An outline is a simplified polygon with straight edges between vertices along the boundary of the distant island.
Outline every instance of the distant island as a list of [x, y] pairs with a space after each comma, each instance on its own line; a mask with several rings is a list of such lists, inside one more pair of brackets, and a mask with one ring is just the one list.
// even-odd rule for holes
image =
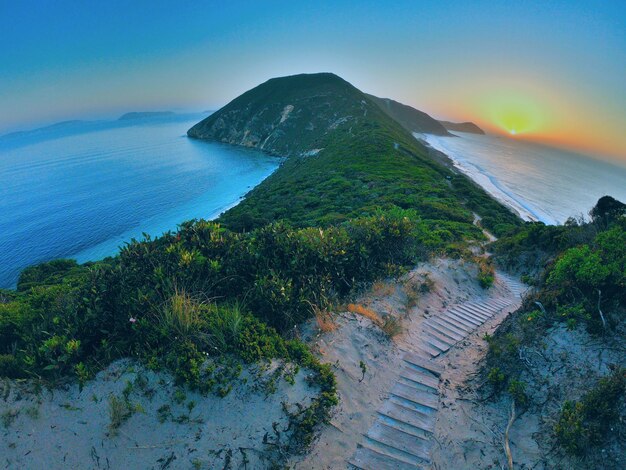
[[450, 131], [454, 131], [470, 133], [485, 135], [485, 133], [482, 129], [472, 122], [468, 122], [456, 123], [448, 121], [438, 121], [446, 129]]
[[130, 112], [125, 114], [118, 118], [118, 121], [132, 120], [139, 119], [150, 118], [165, 117], [169, 117], [174, 115], [175, 113], [171, 111], [155, 111], [153, 112]]

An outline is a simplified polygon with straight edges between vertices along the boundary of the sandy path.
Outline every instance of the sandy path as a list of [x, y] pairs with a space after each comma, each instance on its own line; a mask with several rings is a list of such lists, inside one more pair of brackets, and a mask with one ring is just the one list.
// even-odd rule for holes
[[[458, 349], [486, 323], [499, 322], [519, 305], [522, 286], [513, 279], [499, 273], [493, 287], [486, 291], [479, 287], [476, 277], [476, 266], [472, 263], [456, 260], [440, 259], [419, 266], [404, 278], [377, 287], [355, 300], [382, 315], [390, 314], [401, 318], [404, 332], [390, 341], [368, 318], [346, 312], [340, 312], [336, 331], [316, 334], [311, 327], [309, 341], [318, 351], [322, 361], [332, 363], [337, 379], [340, 403], [329, 426], [323, 429], [311, 452], [306, 456], [292, 462], [297, 469], [334, 469], [345, 468], [382, 469], [423, 468], [429, 465], [437, 414], [441, 404], [440, 390], [444, 389], [440, 378], [453, 371], [454, 365], [445, 363], [448, 352]], [[424, 284], [430, 284], [428, 291], [421, 293], [415, 306], [408, 303], [407, 292]], [[360, 367], [361, 362], [366, 367], [365, 375]]]
[[517, 309], [520, 304], [520, 295], [525, 288], [510, 277], [498, 274], [499, 282], [510, 291], [508, 296], [496, 295], [477, 301], [460, 303], [426, 319], [420, 326], [419, 340], [405, 347], [398, 379], [389, 392], [388, 398], [378, 410], [377, 420], [369, 429], [349, 463], [359, 469], [368, 470], [429, 468], [431, 464], [431, 449], [434, 443], [433, 432], [440, 401], [440, 378], [445, 369], [438, 359], [488, 321], [502, 313], [507, 314]]

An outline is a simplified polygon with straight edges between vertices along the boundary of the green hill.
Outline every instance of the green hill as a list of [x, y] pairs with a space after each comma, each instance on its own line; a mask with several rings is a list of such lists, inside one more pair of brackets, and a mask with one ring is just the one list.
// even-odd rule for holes
[[233, 229], [248, 230], [278, 219], [284, 219], [296, 226], [328, 226], [355, 217], [371, 214], [378, 208], [398, 207], [415, 210], [434, 227], [447, 230], [450, 242], [474, 233], [472, 210], [480, 214], [486, 226], [499, 233], [519, 223], [519, 219], [475, 184], [452, 168], [432, 159], [425, 148], [403, 126], [379, 106], [380, 99], [366, 95], [335, 74], [321, 73], [272, 79], [243, 94], [190, 129], [188, 136], [257, 148], [287, 158], [276, 172], [249, 193], [245, 200], [222, 216], [220, 221]]

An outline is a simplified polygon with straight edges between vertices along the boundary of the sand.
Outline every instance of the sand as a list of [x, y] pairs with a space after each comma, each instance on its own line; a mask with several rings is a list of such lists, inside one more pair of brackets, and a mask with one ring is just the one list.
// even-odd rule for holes
[[[81, 468], [114, 469], [267, 468], [278, 459], [277, 447], [270, 443], [285, 441], [287, 420], [280, 403], [308, 405], [317, 391], [305, 383], [305, 371], [298, 372], [294, 386], [279, 380], [276, 392], [268, 395], [257, 386], [270, 376], [272, 369], [262, 372], [259, 380], [255, 366], [245, 368], [233, 391], [225, 397], [204, 396], [188, 391], [180, 393], [169, 374], [151, 372], [127, 359], [113, 363], [80, 391], [76, 384], [63, 389], [45, 390], [36, 395], [28, 391], [27, 385], [6, 381], [0, 385], [0, 412], [5, 426], [0, 428], [0, 468], [15, 469], [77, 469]], [[137, 411], [117, 429], [110, 429], [109, 397], [114, 396], [122, 398], [128, 383], [135, 384], [128, 400]], [[165, 405], [170, 407], [164, 422], [159, 421], [159, 409]], [[281, 433], [277, 439], [274, 427]]]
[[[586, 461], [567, 456], [555, 445], [553, 430], [557, 415], [564, 400], [578, 400], [598, 378], [609, 373], [609, 364], [626, 364], [626, 350], [623, 346], [592, 337], [581, 327], [572, 332], [560, 325], [550, 329], [545, 338], [543, 348], [531, 348], [524, 352], [529, 364], [522, 378], [528, 385], [527, 392], [532, 405], [517, 417], [510, 429], [510, 444], [515, 468], [543, 470], [579, 470], [624, 468], [626, 460], [616, 435], [606, 445], [594, 450]], [[505, 394], [495, 399], [488, 399], [489, 387], [480, 388], [485, 377], [480, 372], [487, 345], [481, 336], [486, 332], [492, 332], [502, 319], [495, 320], [476, 333], [472, 339], [448, 355], [446, 359], [441, 391], [446, 396], [439, 411], [435, 431], [438, 444], [432, 454], [433, 468], [444, 470], [450, 469], [450, 462], [457, 462], [455, 469], [498, 469], [507, 467], [503, 446], [505, 429], [508, 423], [511, 401]]]

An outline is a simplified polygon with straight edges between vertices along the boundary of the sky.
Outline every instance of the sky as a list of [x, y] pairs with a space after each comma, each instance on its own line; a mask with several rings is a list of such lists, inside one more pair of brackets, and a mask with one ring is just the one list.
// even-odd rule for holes
[[104, 2], [0, 0], [0, 134], [65, 120], [115, 117], [125, 112], [154, 110], [199, 111], [219, 108], [243, 92], [272, 77], [307, 72], [334, 72], [364, 91], [410, 104], [440, 119], [473, 121], [490, 132], [498, 132], [626, 162], [626, 1], [543, 0], [539, 1], [373, 1], [369, 0], [297, 1], [178, 1], [108, 0]]

